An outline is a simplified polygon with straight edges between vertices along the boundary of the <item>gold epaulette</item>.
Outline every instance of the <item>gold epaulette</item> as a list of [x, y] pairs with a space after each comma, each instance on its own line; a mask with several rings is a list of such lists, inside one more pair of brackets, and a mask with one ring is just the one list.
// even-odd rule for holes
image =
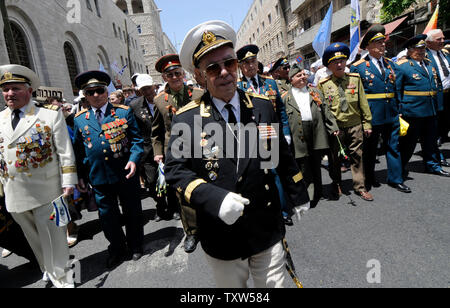
[[129, 110], [130, 108], [129, 106], [118, 104], [113, 104], [113, 107], [117, 108], [126, 109], [124, 110]]
[[56, 111], [58, 111], [62, 108], [56, 105], [48, 104], [40, 104], [35, 106], [49, 110]]
[[360, 78], [360, 75], [357, 73], [346, 73], [347, 76], [356, 77]]
[[75, 115], [75, 119], [76, 118], [85, 113], [89, 111], [88, 109], [83, 109], [83, 110], [79, 112]]
[[194, 100], [178, 110], [176, 114], [177, 115], [179, 115], [183, 113], [192, 109], [194, 109], [200, 107], [200, 100]]
[[327, 76], [329, 77], [324, 78], [319, 81], [319, 84], [322, 84], [328, 81], [333, 77], [331, 76]]
[[267, 100], [271, 101], [270, 100], [270, 98], [264, 95], [257, 94], [253, 92], [245, 92], [249, 95], [253, 97], [262, 99]]
[[352, 66], [358, 66], [363, 63], [365, 63], [366, 60], [364, 59], [360, 59], [360, 60], [352, 64]]
[[409, 62], [408, 59], [403, 59], [396, 62], [397, 65], [401, 65], [405, 63]]
[[264, 76], [263, 78], [271, 80], [274, 80], [274, 78], [270, 76]]

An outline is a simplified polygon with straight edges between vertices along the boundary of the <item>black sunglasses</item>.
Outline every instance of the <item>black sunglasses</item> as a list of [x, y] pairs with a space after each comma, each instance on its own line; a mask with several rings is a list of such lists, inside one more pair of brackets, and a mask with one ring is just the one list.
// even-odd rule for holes
[[180, 78], [183, 74], [182, 72], [178, 72], [179, 71], [172, 73], [173, 72], [165, 73], [165, 76], [169, 79], [171, 79], [175, 77], [178, 78]]
[[95, 93], [98, 93], [96, 94], [101, 95], [105, 93], [106, 91], [106, 89], [104, 88], [98, 88], [96, 89], [90, 90], [86, 90], [84, 91], [87, 97], [88, 96], [94, 96]]
[[229, 59], [211, 64], [207, 67], [205, 71], [208, 76], [211, 77], [216, 77], [220, 75], [222, 71], [222, 64], [228, 72], [232, 72], [237, 71], [238, 65], [238, 60], [234, 58], [230, 58], [232, 59]]

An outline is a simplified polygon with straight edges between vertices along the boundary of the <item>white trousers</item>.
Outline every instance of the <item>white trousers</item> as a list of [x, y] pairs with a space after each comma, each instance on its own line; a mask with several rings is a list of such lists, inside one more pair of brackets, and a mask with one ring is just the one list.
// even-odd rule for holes
[[20, 225], [22, 230], [36, 257], [42, 272], [47, 272], [55, 278], [59, 280], [66, 277], [66, 273], [65, 269], [68, 267], [69, 257], [69, 250], [67, 242], [66, 227], [57, 227], [54, 221], [49, 219], [53, 211], [53, 206], [49, 204], [23, 213], [11, 213], [15, 221]]
[[253, 279], [255, 288], [284, 288], [290, 278], [285, 267], [286, 254], [283, 248], [282, 241], [269, 249], [244, 260], [240, 259], [230, 261], [226, 261], [214, 258], [206, 254], [206, 257], [212, 268], [215, 280], [218, 288], [248, 288], [247, 282], [251, 273]]

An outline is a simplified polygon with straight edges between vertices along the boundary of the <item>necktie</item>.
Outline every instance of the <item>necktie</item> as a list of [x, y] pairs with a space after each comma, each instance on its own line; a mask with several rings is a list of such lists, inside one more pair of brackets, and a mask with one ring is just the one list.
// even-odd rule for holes
[[443, 71], [444, 77], [448, 77], [449, 75], [449, 71], [446, 64], [445, 63], [445, 62], [442, 57], [441, 58], [440, 52], [437, 52], [437, 54], [441, 67]]
[[346, 97], [345, 90], [343, 89], [343, 85], [344, 79], [340, 79], [339, 81], [338, 79], [338, 88], [340, 99], [340, 108], [343, 113], [347, 112], [349, 108], [348, 107], [348, 103]]
[[252, 78], [251, 79], [253, 86], [255, 89], [256, 91], [259, 87], [255, 77], [254, 77]]
[[381, 59], [379, 59], [378, 62], [378, 64], [380, 68], [382, 75], [383, 80], [385, 80], [386, 75], [383, 65], [381, 61]]
[[13, 130], [15, 130], [20, 120], [20, 118], [21, 110], [17, 109], [13, 111], [14, 115], [14, 116], [12, 120], [12, 126]]
[[237, 124], [237, 120], [235, 116], [234, 112], [232, 108], [233, 106], [230, 104], [226, 104], [225, 107], [227, 109], [228, 113], [228, 123], [231, 124]]
[[97, 109], [96, 114], [96, 118], [99, 125], [102, 126], [102, 113], [101, 109]]
[[428, 76], [429, 76], [428, 70], [427, 69], [425, 65], [424, 66], [424, 62], [421, 62], [421, 65], [423, 69], [424, 69]]

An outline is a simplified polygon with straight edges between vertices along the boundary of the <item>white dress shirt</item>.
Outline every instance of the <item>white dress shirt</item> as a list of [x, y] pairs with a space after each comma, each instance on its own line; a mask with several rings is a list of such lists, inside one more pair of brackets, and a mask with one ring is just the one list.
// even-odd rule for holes
[[[450, 87], [450, 75], [447, 77], [444, 76], [443, 70], [440, 63], [441, 63], [438, 57], [437, 52], [438, 51], [432, 50], [430, 49], [433, 56], [436, 62], [439, 69], [439, 73], [442, 81], [443, 87], [445, 89], [449, 89]], [[447, 68], [450, 72], [450, 66], [445, 55], [442, 51], [440, 51], [440, 55], [442, 59], [447, 67]]]
[[299, 109], [301, 114], [302, 120], [303, 121], [312, 121], [312, 115], [310, 103], [310, 95], [306, 87], [301, 88], [303, 89], [297, 89], [299, 88], [292, 87], [292, 92]]
[[380, 62], [383, 67], [382, 67], [385, 72], [386, 72], [386, 67], [384, 66], [384, 62], [382, 56], [380, 59], [376, 59], [376, 58], [371, 56], [370, 54], [369, 56], [370, 58], [372, 63], [373, 63], [380, 73], [381, 74], [383, 74], [379, 64], [379, 60]]
[[[235, 95], [229, 103], [230, 104], [231, 104], [233, 108], [232, 109], [234, 112], [237, 122], [240, 123], [241, 116], [239, 95], [237, 91], [236, 91]], [[228, 121], [228, 111], [225, 107], [226, 103], [223, 101], [219, 99], [213, 97], [212, 100], [217, 109], [221, 114], [223, 118], [227, 123]]]

